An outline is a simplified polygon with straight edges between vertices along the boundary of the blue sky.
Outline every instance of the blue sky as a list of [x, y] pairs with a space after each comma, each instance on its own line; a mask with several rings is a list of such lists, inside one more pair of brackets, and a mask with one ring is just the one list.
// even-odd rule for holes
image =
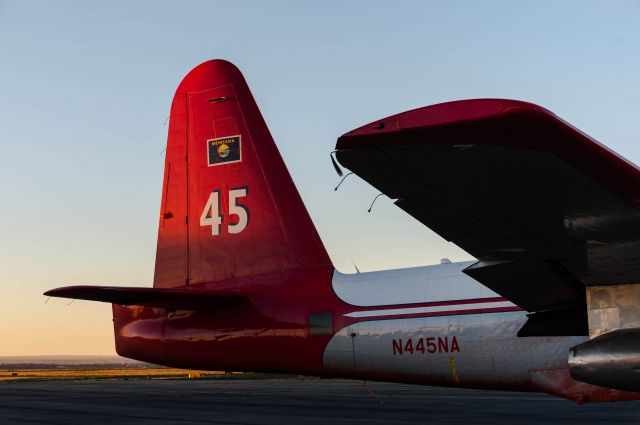
[[349, 178], [337, 193], [332, 190], [338, 180], [328, 156], [340, 134], [370, 121], [408, 109], [451, 100], [482, 97], [514, 98], [542, 105], [637, 164], [640, 160], [637, 123], [640, 110], [640, 1], [548, 1], [526, 2], [500, 1], [324, 1], [169, 2], [0, 1], [0, 256], [0, 321], [13, 325], [0, 327], [0, 354], [112, 354], [110, 306], [84, 302], [46, 301], [40, 294], [48, 288], [70, 284], [151, 285], [166, 134], [165, 122], [176, 85], [192, 67], [213, 57], [231, 60], [243, 71], [332, 259], [341, 271], [353, 271], [352, 258], [362, 271], [435, 263], [442, 257], [466, 260], [470, 256], [438, 237], [381, 197], [370, 215], [366, 211], [377, 191], [356, 178]]

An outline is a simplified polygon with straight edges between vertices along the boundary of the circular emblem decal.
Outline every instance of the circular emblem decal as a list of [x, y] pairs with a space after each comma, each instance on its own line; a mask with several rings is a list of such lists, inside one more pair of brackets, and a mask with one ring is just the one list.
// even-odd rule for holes
[[230, 152], [229, 146], [226, 144], [222, 144], [218, 146], [217, 151], [219, 157], [224, 158], [228, 156]]

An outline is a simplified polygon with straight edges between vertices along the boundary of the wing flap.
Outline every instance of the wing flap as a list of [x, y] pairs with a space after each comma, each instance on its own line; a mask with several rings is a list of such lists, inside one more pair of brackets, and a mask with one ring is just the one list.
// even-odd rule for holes
[[528, 311], [559, 309], [585, 305], [585, 294], [584, 287], [564, 269], [562, 265], [551, 261], [531, 260], [524, 261], [480, 261], [466, 268], [463, 272], [514, 303]]
[[583, 307], [570, 307], [568, 308], [542, 311], [528, 314], [528, 320], [518, 332], [516, 336], [521, 337], [561, 336], [589, 336], [587, 312]]
[[134, 305], [175, 309], [196, 310], [217, 307], [238, 302], [244, 299], [241, 295], [228, 291], [218, 291], [195, 289], [189, 289], [184, 287], [174, 288], [146, 288], [99, 286], [70, 286], [50, 290], [44, 293], [45, 296], [105, 302], [120, 305]]

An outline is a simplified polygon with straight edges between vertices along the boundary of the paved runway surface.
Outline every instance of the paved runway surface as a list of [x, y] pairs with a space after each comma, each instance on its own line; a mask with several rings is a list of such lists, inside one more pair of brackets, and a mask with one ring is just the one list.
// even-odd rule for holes
[[170, 424], [357, 424], [531, 424], [550, 423], [575, 424], [638, 423], [640, 419], [640, 402], [577, 405], [571, 402], [540, 394], [514, 393], [448, 389], [392, 384], [370, 383], [382, 405], [364, 388], [361, 382], [334, 380], [266, 380], [65, 381], [0, 383], [0, 424], [140, 424], [147, 423]]

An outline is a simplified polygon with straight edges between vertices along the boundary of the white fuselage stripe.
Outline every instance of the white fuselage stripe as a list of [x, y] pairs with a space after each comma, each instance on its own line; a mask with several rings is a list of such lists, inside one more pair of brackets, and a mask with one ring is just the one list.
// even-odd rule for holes
[[369, 310], [363, 311], [358, 311], [345, 314], [346, 317], [352, 317], [356, 318], [380, 316], [410, 315], [412, 314], [433, 313], [451, 311], [452, 313], [460, 311], [483, 309], [490, 309], [508, 307], [514, 307], [514, 304], [508, 301], [501, 301], [497, 302], [486, 302], [478, 303], [456, 304], [407, 308], [402, 308]]

